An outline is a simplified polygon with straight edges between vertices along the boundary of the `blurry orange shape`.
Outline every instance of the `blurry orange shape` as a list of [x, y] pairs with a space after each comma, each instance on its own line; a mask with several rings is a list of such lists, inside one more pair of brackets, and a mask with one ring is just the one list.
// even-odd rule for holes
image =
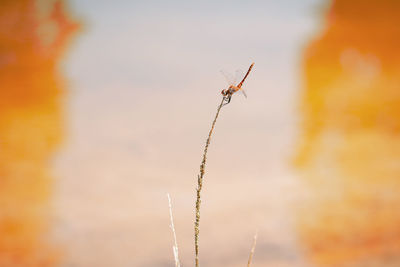
[[301, 136], [296, 161], [309, 188], [309, 195], [299, 213], [298, 220], [298, 229], [300, 240], [310, 261], [317, 266], [400, 266], [400, 192], [400, 26], [400, 0], [334, 0], [325, 16], [325, 28], [320, 37], [312, 42], [305, 51], [304, 69], [305, 73], [305, 89], [302, 96], [302, 113]]
[[62, 137], [62, 124], [61, 103], [64, 91], [62, 78], [56, 69], [70, 36], [78, 28], [76, 24], [66, 17], [62, 1], [2, 0], [0, 6], [0, 266], [53, 266], [57, 261], [58, 253], [51, 243], [49, 235], [51, 210], [52, 177], [49, 168], [51, 159]]

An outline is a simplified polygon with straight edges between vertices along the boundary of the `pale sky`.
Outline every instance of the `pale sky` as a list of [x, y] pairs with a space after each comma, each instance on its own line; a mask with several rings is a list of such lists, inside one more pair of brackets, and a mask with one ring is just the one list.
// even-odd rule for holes
[[[223, 69], [233, 72], [240, 67], [244, 72], [253, 61], [255, 66], [244, 86], [249, 98], [235, 95], [230, 104], [223, 108], [209, 152], [203, 204], [204, 220], [202, 242], [221, 242], [228, 231], [213, 232], [224, 223], [217, 218], [224, 212], [227, 219], [231, 215], [239, 221], [232, 203], [241, 203], [252, 219], [246, 219], [246, 227], [241, 226], [229, 246], [235, 251], [233, 244], [239, 240], [250, 240], [255, 228], [261, 229], [261, 244], [274, 244], [296, 260], [301, 258], [299, 251], [291, 248], [295, 243], [288, 218], [287, 195], [297, 184], [289, 162], [294, 150], [298, 114], [296, 107], [301, 88], [301, 62], [303, 49], [317, 34], [321, 26], [320, 12], [324, 4], [317, 0], [249, 1], [124, 1], [72, 0], [69, 8], [84, 22], [84, 28], [73, 44], [62, 67], [69, 84], [69, 93], [66, 102], [66, 135], [63, 147], [57, 157], [55, 172], [59, 180], [56, 193], [57, 235], [70, 246], [71, 255], [65, 266], [156, 266], [172, 257], [168, 224], [166, 193], [170, 192], [174, 203], [179, 236], [182, 242], [182, 256], [190, 262], [192, 251], [191, 235], [193, 220], [194, 189], [204, 143], [220, 97], [220, 91], [228, 85], [219, 71]], [[204, 255], [211, 261], [203, 266], [216, 266], [211, 260], [224, 262], [231, 252], [228, 247], [219, 254], [205, 248]], [[155, 252], [161, 258], [152, 260], [137, 255], [151, 255]], [[165, 236], [156, 235], [151, 227], [166, 226], [159, 229]], [[267, 253], [258, 260], [271, 261]], [[143, 240], [155, 239], [148, 246]], [[141, 246], [136, 246], [134, 240], [141, 240]], [[207, 211], [217, 222], [207, 217]], [[291, 261], [291, 266], [301, 266]], [[247, 244], [239, 244], [247, 249]]]

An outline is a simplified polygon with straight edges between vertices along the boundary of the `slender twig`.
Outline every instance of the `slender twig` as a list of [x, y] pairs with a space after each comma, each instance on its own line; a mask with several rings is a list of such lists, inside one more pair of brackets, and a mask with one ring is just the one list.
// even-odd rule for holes
[[258, 232], [256, 232], [254, 236], [254, 239], [252, 247], [250, 253], [248, 261], [247, 267], [250, 267], [252, 260], [255, 250], [257, 240]]
[[224, 97], [223, 97], [221, 102], [218, 107], [217, 112], [214, 119], [209, 133], [208, 136], [204, 150], [203, 155], [202, 161], [200, 167], [200, 173], [198, 176], [198, 184], [196, 190], [197, 195], [196, 202], [196, 214], [194, 230], [195, 230], [195, 267], [199, 267], [199, 244], [198, 246], [199, 234], [200, 212], [201, 196], [201, 192], [203, 179], [205, 172], [205, 168], [206, 164], [208, 147], [210, 143], [211, 138], [215, 125], [221, 109], [223, 105], [226, 98]]
[[172, 209], [171, 201], [169, 193], [167, 194], [169, 207], [170, 219], [170, 226], [172, 230], [174, 239], [174, 242], [173, 251], [175, 263], [175, 267], [180, 267], [180, 263], [179, 259], [178, 248], [177, 239], [174, 225]]

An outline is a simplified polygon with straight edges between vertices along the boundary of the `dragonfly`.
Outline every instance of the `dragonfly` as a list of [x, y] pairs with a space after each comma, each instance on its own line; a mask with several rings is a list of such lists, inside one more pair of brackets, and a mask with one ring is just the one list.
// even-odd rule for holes
[[235, 79], [232, 79], [232, 76], [227, 73], [223, 71], [221, 71], [227, 80], [229, 84], [229, 85], [228, 89], [221, 90], [221, 94], [224, 96], [225, 100], [224, 106], [230, 103], [233, 94], [239, 91], [247, 98], [247, 95], [243, 89], [242, 86], [252, 69], [254, 65], [254, 63], [252, 63], [249, 68], [247, 72], [241, 81], [241, 82], [236, 85], [236, 79], [240, 76], [242, 76], [240, 70], [236, 71], [236, 75]]

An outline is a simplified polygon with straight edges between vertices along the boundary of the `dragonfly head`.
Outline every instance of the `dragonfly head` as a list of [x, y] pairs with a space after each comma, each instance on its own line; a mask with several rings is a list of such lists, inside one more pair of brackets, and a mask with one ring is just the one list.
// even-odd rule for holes
[[224, 96], [231, 95], [235, 92], [234, 87], [233, 85], [230, 85], [228, 89], [225, 89], [221, 91], [221, 94]]

